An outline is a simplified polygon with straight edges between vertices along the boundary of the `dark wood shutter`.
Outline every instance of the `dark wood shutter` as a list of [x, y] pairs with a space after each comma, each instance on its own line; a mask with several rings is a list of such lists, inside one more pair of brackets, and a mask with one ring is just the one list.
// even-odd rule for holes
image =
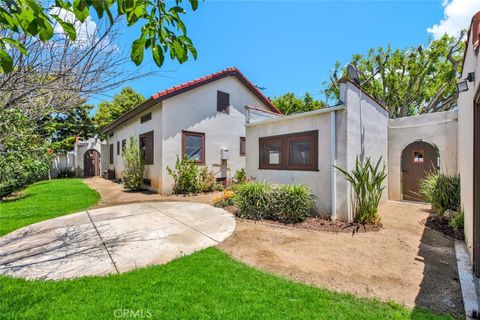
[[123, 139], [122, 142], [122, 152], [121, 153], [123, 157], [125, 146], [126, 148], [126, 139]]
[[140, 140], [139, 138], [140, 146], [144, 159], [144, 163], [150, 165], [154, 164], [154, 133], [155, 132], [151, 131], [140, 135]]
[[230, 104], [230, 95], [227, 93], [221, 91], [217, 91], [217, 111], [220, 112], [226, 112], [228, 107]]
[[120, 141], [117, 141], [117, 155], [120, 155]]
[[109, 146], [109, 160], [110, 164], [113, 164], [114, 160], [114, 146], [115, 145], [111, 144]]
[[245, 156], [246, 152], [245, 147], [246, 149], [246, 138], [244, 137], [240, 137], [240, 156]]

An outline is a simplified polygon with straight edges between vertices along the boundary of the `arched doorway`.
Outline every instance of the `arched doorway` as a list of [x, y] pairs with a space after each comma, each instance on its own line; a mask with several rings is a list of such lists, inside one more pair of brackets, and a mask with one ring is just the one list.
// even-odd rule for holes
[[440, 166], [438, 164], [439, 160], [437, 148], [429, 143], [421, 140], [418, 140], [406, 146], [402, 152], [401, 161], [402, 183], [402, 188], [403, 200], [414, 201], [425, 201], [419, 193], [418, 183], [422, 179], [430, 172], [437, 170]]
[[100, 174], [100, 155], [98, 151], [93, 149], [89, 149], [91, 150], [87, 150], [84, 154], [84, 177], [88, 177], [99, 176]]

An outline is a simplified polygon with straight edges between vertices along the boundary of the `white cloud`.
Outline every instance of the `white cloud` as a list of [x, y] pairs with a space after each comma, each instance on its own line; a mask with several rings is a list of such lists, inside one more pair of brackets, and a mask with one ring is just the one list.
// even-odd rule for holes
[[458, 35], [461, 30], [468, 28], [472, 17], [476, 12], [480, 10], [480, 0], [444, 0], [442, 4], [444, 8], [444, 18], [438, 23], [427, 29], [427, 31], [433, 35], [436, 40], [446, 33], [449, 35], [454, 36]]
[[[75, 42], [78, 46], [87, 45], [92, 42], [95, 32], [97, 28], [97, 24], [88, 16], [83, 23], [77, 20], [73, 13], [64, 9], [58, 8], [53, 8], [49, 13], [58, 15], [61, 20], [72, 23], [76, 31], [77, 35]], [[64, 31], [60, 24], [56, 23], [54, 29], [54, 33], [65, 35]]]

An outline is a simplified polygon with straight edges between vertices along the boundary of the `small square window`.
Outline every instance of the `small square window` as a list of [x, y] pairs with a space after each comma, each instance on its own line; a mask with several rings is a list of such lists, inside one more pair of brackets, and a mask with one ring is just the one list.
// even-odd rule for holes
[[151, 113], [150, 113], [143, 115], [140, 119], [140, 123], [144, 123], [151, 120], [152, 118], [152, 117]]
[[417, 150], [413, 151], [413, 162], [416, 163], [423, 163], [424, 161], [424, 151], [422, 150]]

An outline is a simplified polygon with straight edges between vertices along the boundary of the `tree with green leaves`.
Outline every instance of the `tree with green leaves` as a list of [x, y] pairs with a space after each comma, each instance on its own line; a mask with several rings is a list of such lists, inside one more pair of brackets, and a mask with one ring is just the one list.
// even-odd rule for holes
[[311, 94], [307, 92], [304, 97], [296, 97], [294, 93], [287, 93], [281, 96], [271, 99], [272, 103], [285, 115], [310, 111], [317, 110], [325, 107], [325, 103], [323, 101], [315, 100]]
[[[0, 68], [3, 73], [11, 72], [14, 67], [14, 60], [12, 56], [12, 50], [25, 55], [29, 55], [29, 48], [21, 43], [19, 39], [25, 36], [38, 38], [45, 43], [49, 42], [54, 36], [55, 25], [59, 25], [70, 41], [76, 41], [78, 34], [78, 26], [92, 16], [94, 11], [98, 20], [107, 19], [111, 26], [120, 19], [125, 19], [128, 27], [141, 24], [140, 35], [132, 44], [130, 56], [132, 61], [138, 66], [142, 63], [145, 49], [150, 49], [154, 61], [159, 67], [163, 65], [165, 54], [181, 63], [188, 60], [189, 53], [196, 59], [197, 53], [191, 40], [187, 35], [187, 29], [181, 17], [186, 12], [181, 0], [176, 0], [171, 4], [165, 0], [143, 0], [139, 1], [121, 0], [55, 0], [49, 1], [47, 6], [42, 6], [42, 3], [34, 0], [4, 0], [0, 5], [0, 30], [9, 32], [0, 34]], [[198, 8], [198, 0], [188, 0], [193, 11]]]
[[[358, 69], [363, 90], [380, 102], [390, 111], [392, 118], [400, 117], [425, 113], [450, 110], [455, 107], [457, 98], [456, 87], [456, 80], [460, 73], [463, 59], [464, 46], [463, 33], [457, 38], [445, 35], [441, 38], [432, 41], [426, 46], [420, 46], [416, 48], [392, 49], [389, 45], [385, 48], [370, 49], [367, 55], [354, 54], [350, 63]], [[337, 62], [329, 81], [326, 85], [325, 94], [330, 98], [339, 98], [339, 92], [338, 79], [348, 76], [347, 70]]]
[[98, 128], [102, 128], [110, 124], [124, 113], [134, 108], [140, 103], [144, 101], [144, 97], [133, 89], [129, 87], [121, 89], [121, 92], [114, 96], [113, 100], [109, 102], [101, 102], [98, 107], [98, 109], [94, 117], [94, 121]]
[[94, 123], [92, 118], [89, 114], [94, 107], [93, 105], [83, 104], [65, 113], [54, 113], [42, 120], [46, 123], [43, 126], [44, 135], [47, 139], [49, 143], [49, 148], [56, 153], [65, 153], [72, 150], [77, 137], [83, 140], [93, 137], [98, 133], [97, 127]]

